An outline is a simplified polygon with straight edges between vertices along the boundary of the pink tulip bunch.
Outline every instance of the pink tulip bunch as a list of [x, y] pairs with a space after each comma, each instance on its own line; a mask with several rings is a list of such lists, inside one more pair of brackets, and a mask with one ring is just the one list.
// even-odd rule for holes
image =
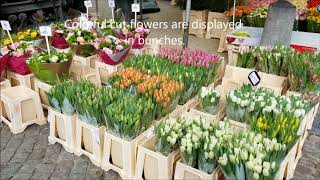
[[160, 57], [168, 59], [173, 62], [180, 63], [187, 66], [196, 66], [205, 67], [209, 68], [211, 63], [215, 63], [219, 62], [220, 56], [218, 55], [210, 54], [206, 52], [199, 50], [184, 49], [174, 48], [162, 48], [159, 53]]

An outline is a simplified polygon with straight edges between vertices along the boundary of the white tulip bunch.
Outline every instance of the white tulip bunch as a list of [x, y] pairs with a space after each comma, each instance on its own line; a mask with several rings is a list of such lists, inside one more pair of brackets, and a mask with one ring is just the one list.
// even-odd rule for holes
[[220, 93], [217, 91], [212, 87], [202, 87], [200, 91], [199, 102], [200, 100], [200, 105], [202, 109], [203, 110], [208, 113], [213, 114], [217, 114], [219, 109]]
[[167, 155], [171, 152], [177, 148], [178, 141], [179, 141], [182, 135], [183, 134], [182, 129], [184, 122], [184, 118], [176, 118], [168, 117], [159, 122], [155, 129], [156, 139], [156, 144], [155, 149], [159, 152], [165, 155]]

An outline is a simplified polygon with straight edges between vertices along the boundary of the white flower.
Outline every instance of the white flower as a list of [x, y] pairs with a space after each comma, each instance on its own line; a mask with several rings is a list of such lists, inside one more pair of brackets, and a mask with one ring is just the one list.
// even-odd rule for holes
[[256, 180], [260, 179], [259, 178], [259, 174], [256, 173], [256, 171], [253, 175], [253, 178]]
[[274, 170], [276, 166], [276, 164], [274, 160], [271, 164], [271, 168]]
[[265, 177], [269, 176], [269, 169], [264, 168], [263, 171], [263, 176], [265, 176]]
[[50, 62], [56, 63], [59, 59], [58, 56], [54, 55], [49, 58]]

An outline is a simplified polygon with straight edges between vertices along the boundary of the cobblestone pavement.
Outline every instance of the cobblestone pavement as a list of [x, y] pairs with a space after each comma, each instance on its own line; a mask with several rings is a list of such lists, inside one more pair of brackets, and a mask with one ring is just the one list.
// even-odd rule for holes
[[[85, 156], [78, 157], [65, 151], [60, 144], [49, 145], [48, 140], [49, 130], [48, 125], [39, 126], [35, 125], [30, 126], [22, 133], [14, 136], [6, 125], [2, 125], [1, 128], [0, 142], [1, 146], [1, 153], [0, 157], [1, 161], [0, 171], [0, 179], [24, 180], [29, 179], [41, 180], [48, 179], [72, 179], [76, 180], [87, 179], [106, 179], [115, 180], [122, 179], [113, 171], [106, 172], [95, 166], [91, 163], [89, 159]], [[296, 168], [294, 179], [298, 180], [303, 179], [318, 179], [315, 177], [320, 177], [320, 138], [319, 134], [320, 126], [320, 110], [314, 122], [313, 127], [303, 149], [303, 154]]]

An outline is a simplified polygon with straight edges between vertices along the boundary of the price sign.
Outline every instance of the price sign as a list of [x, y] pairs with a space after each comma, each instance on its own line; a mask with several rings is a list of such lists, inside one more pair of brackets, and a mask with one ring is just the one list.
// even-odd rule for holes
[[11, 31], [12, 30], [9, 22], [7, 21], [2, 20], [0, 21], [1, 23], [2, 29], [7, 31]]
[[132, 12], [136, 12], [134, 13], [140, 12], [140, 5], [138, 4], [132, 4]]
[[109, 0], [108, 3], [110, 8], [115, 8], [115, 1], [113, 0]]
[[92, 7], [92, 2], [90, 0], [88, 1], [84, 1], [84, 4], [86, 8]]
[[45, 36], [46, 43], [47, 47], [48, 54], [50, 55], [50, 48], [49, 43], [48, 36], [52, 36], [52, 31], [50, 26], [41, 26], [39, 27], [40, 33], [41, 36]]
[[256, 86], [260, 83], [261, 79], [257, 72], [258, 71], [252, 71], [248, 76], [249, 81], [250, 81], [253, 86]]
[[52, 36], [52, 30], [50, 26], [41, 26], [39, 27], [40, 33], [40, 35], [43, 36]]

